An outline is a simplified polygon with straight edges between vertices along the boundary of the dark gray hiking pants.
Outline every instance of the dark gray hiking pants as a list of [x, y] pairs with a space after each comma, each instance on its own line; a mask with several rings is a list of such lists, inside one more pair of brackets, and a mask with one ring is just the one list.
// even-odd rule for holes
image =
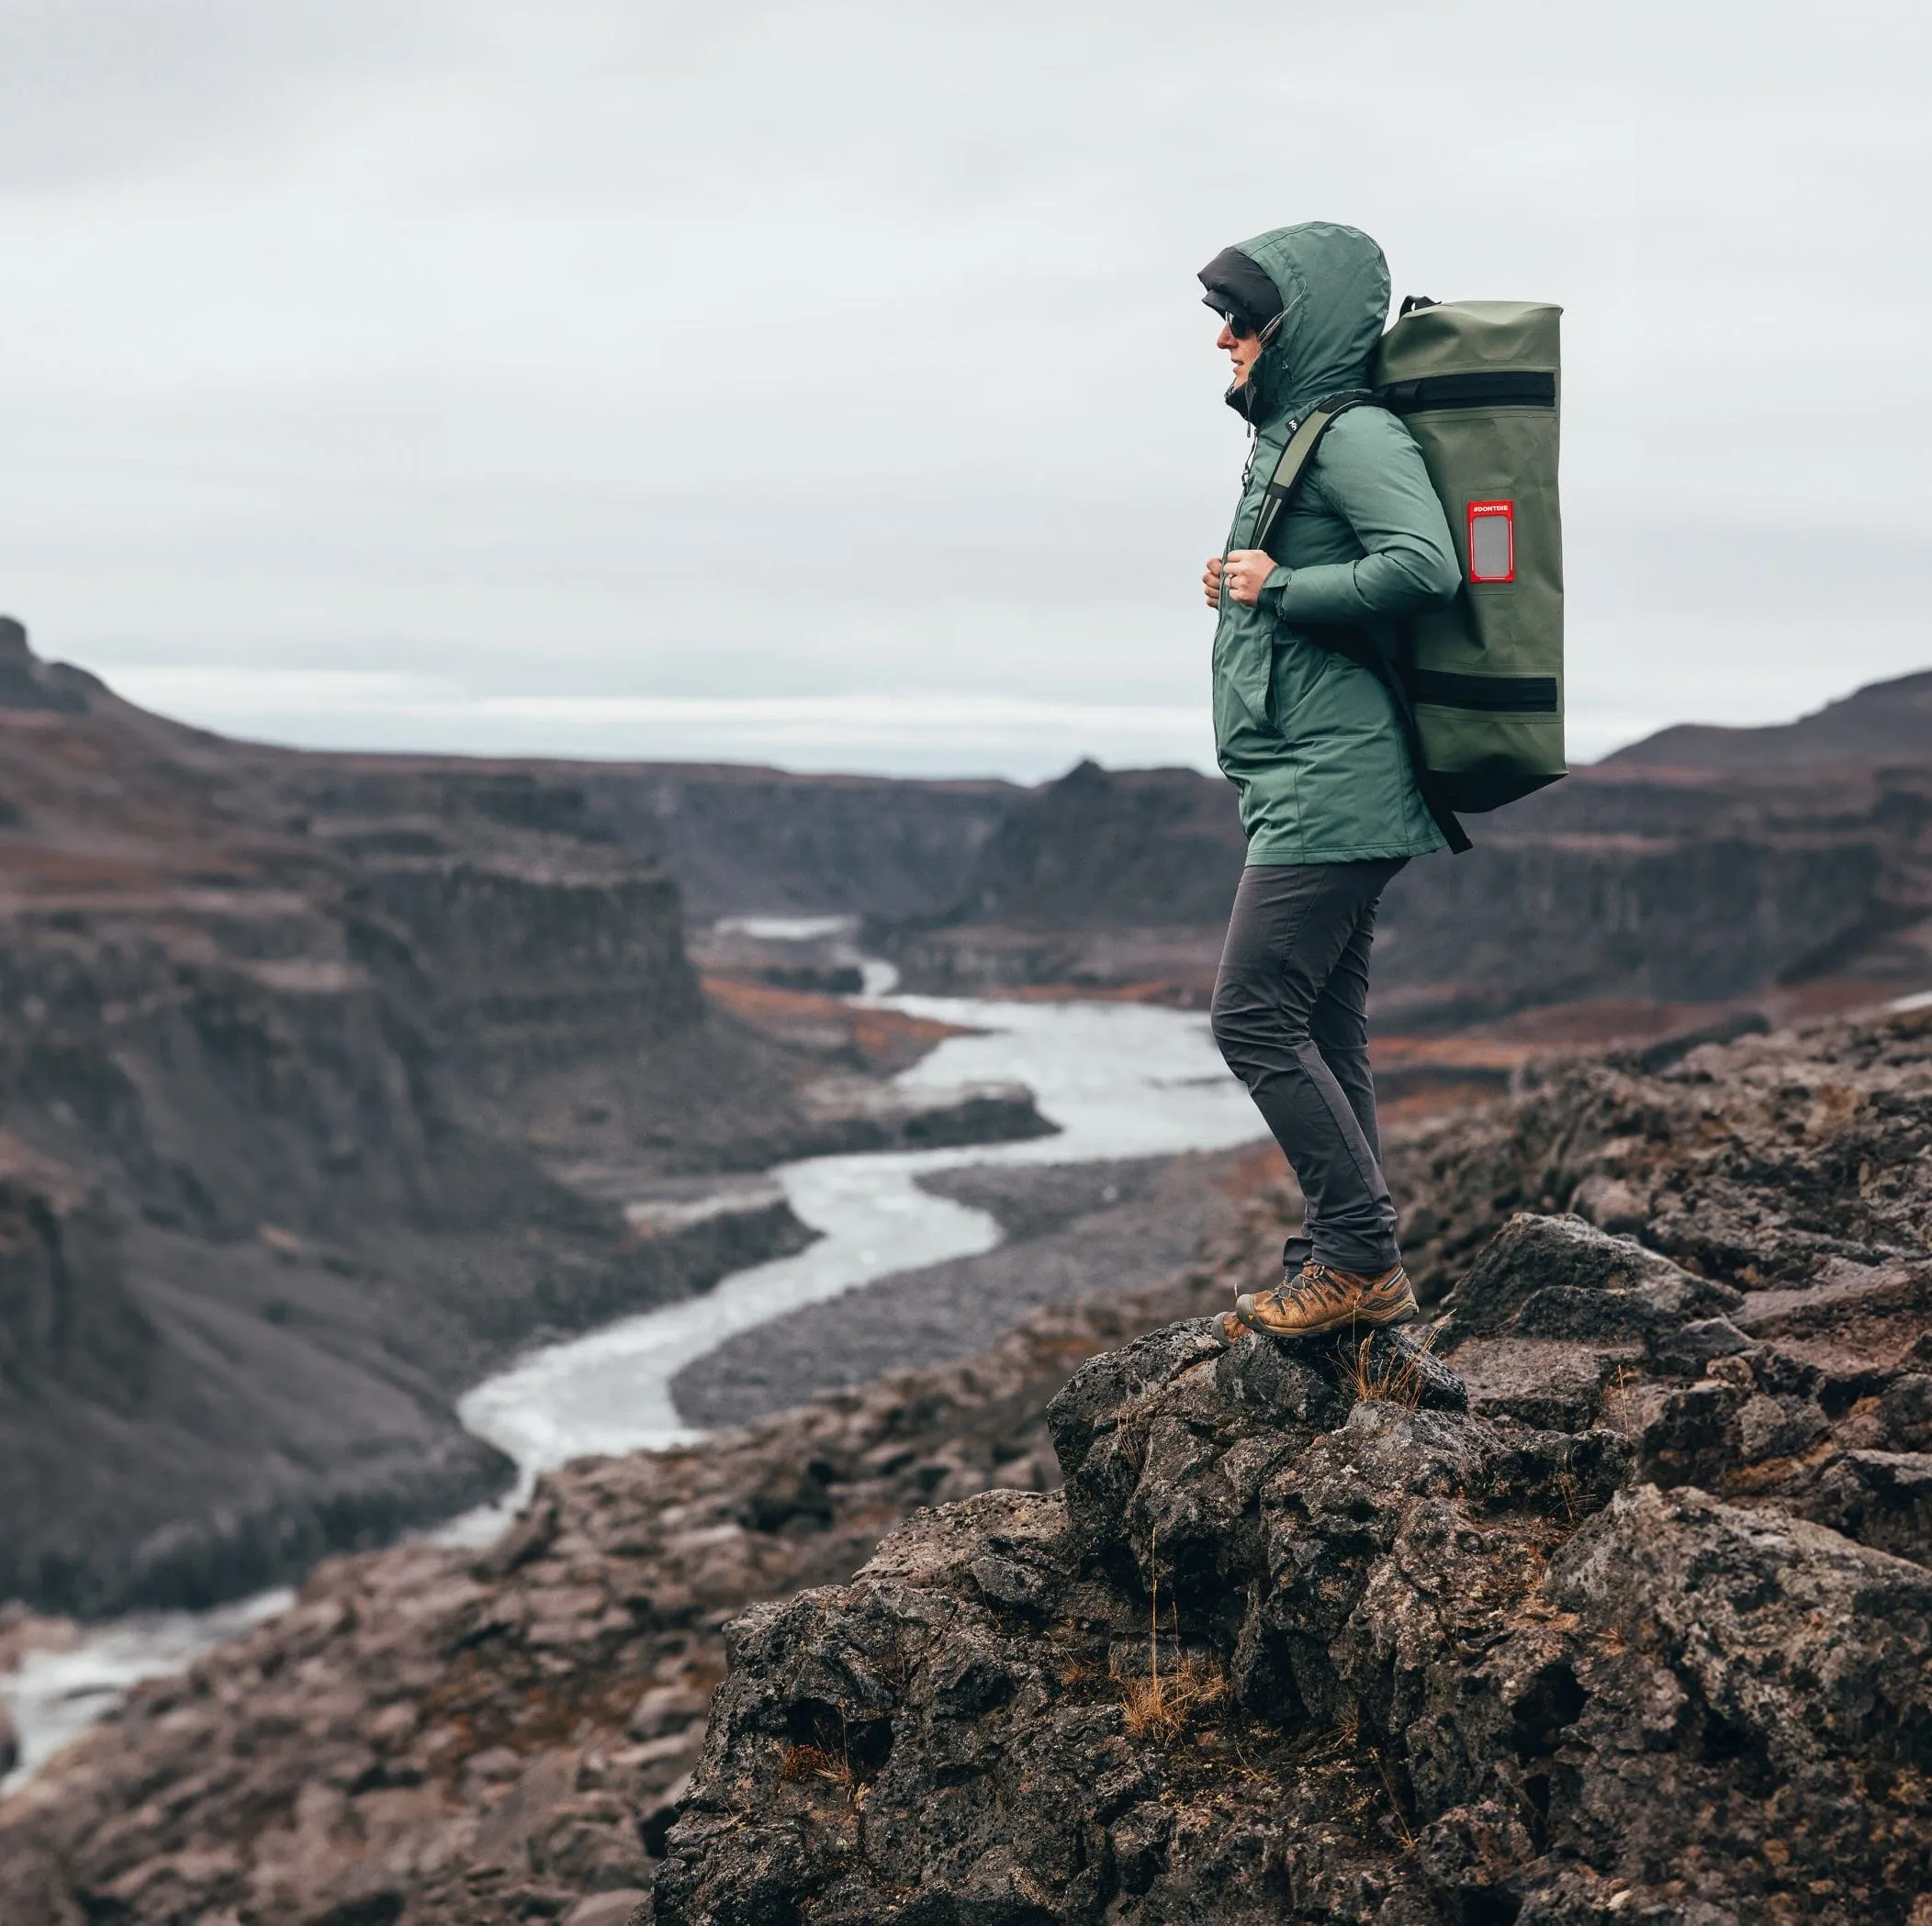
[[1241, 873], [1211, 1005], [1213, 1036], [1229, 1067], [1242, 1080], [1297, 1177], [1307, 1204], [1304, 1234], [1290, 1239], [1284, 1257], [1293, 1269], [1309, 1253], [1319, 1261], [1353, 1273], [1380, 1273], [1398, 1262], [1395, 1211], [1381, 1170], [1366, 1020], [1369, 957], [1378, 899], [1407, 858], [1295, 866], [1250, 866]]

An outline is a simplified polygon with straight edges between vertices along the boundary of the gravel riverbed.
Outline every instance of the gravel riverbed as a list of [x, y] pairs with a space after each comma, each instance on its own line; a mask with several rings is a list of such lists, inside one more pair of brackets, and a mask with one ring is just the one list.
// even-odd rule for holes
[[741, 1332], [678, 1372], [670, 1387], [679, 1415], [693, 1425], [712, 1429], [748, 1423], [834, 1390], [860, 1385], [891, 1371], [932, 1367], [982, 1350], [1039, 1305], [1143, 1288], [1186, 1262], [1206, 1237], [1234, 1225], [1237, 1193], [1252, 1189], [1275, 1155], [1249, 1146], [1236, 1150], [1053, 1165], [979, 1165], [932, 1172], [916, 1180], [927, 1191], [992, 1215], [1005, 1238], [990, 1252], [897, 1273]]

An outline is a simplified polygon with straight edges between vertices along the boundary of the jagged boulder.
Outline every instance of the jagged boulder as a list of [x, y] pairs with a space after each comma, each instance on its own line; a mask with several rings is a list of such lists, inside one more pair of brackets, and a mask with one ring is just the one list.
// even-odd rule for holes
[[1806, 1287], [1743, 1290], [1695, 1274], [1627, 1237], [1610, 1234], [1576, 1215], [1518, 1213], [1492, 1240], [1447, 1299], [1448, 1322], [1440, 1344], [1479, 1415], [1575, 1432], [1602, 1422], [1635, 1444], [1638, 1476], [1665, 1487], [1697, 1486], [1748, 1505], [1774, 1500], [1864, 1543], [1923, 1563], [1932, 1562], [1932, 1377], [1918, 1367], [1928, 1340], [1916, 1336], [1932, 1304], [1932, 1267], [1871, 1254], [1862, 1264], [1834, 1257]]
[[1390, 1182], [1403, 1204], [1405, 1254], [1421, 1294], [1433, 1300], [1461, 1279], [1508, 1212], [1578, 1213], [1607, 1231], [1632, 1234], [1689, 1271], [1753, 1294], [1810, 1290], [1833, 1265], [1862, 1269], [1923, 1262], [1932, 1237], [1932, 1010], [1922, 1007], [1868, 1021], [1835, 1023], [1702, 1047], [1656, 1075], [1629, 1061], [1585, 1061], [1531, 1069], [1522, 1100], [1390, 1141]]
[[1813, 1920], [1904, 1921], [1931, 1873], [1931, 1574], [1804, 1520], [1630, 1484], [1631, 1441], [1601, 1428], [1573, 1435], [1386, 1397], [1349, 1398], [1308, 1348], [1248, 1338], [1230, 1349], [1200, 1322], [1175, 1326], [1089, 1363], [1050, 1407], [1064, 1494], [990, 1493], [912, 1521], [849, 1582], [753, 1610], [728, 1630], [729, 1674], [655, 1894], [657, 1920], [697, 1926], [762, 1920], [963, 1922], [1334, 1920], [1395, 1922]]
[[1744, 1293], [1690, 1273], [1628, 1237], [1610, 1234], [1577, 1215], [1544, 1216], [1524, 1212], [1513, 1216], [1481, 1252], [1468, 1275], [1447, 1299], [1455, 1338], [1508, 1335], [1548, 1338], [1627, 1339], [1655, 1345], [1690, 1323], [1716, 1320], [1745, 1304]]

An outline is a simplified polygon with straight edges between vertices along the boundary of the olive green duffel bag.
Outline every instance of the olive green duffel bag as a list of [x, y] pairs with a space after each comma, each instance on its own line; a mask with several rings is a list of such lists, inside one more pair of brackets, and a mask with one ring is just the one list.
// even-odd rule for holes
[[1558, 476], [1559, 308], [1544, 304], [1479, 301], [1440, 304], [1410, 297], [1379, 346], [1369, 390], [1352, 390], [1320, 401], [1291, 435], [1277, 465], [1254, 545], [1261, 549], [1334, 418], [1353, 406], [1379, 405], [1402, 417], [1418, 442], [1448, 520], [1463, 570], [1463, 585], [1452, 603], [1422, 612], [1407, 626], [1398, 661], [1389, 665], [1367, 636], [1337, 631], [1333, 645], [1376, 671], [1398, 698], [1423, 791], [1454, 847], [1467, 847], [1453, 813], [1491, 811], [1563, 777], [1563, 590]]

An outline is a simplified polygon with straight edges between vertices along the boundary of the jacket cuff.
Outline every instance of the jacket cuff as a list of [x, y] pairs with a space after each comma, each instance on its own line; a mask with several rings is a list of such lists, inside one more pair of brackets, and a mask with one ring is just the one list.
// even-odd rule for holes
[[1258, 605], [1269, 613], [1278, 613], [1282, 594], [1293, 578], [1293, 571], [1285, 565], [1277, 564], [1264, 580], [1258, 597]]

